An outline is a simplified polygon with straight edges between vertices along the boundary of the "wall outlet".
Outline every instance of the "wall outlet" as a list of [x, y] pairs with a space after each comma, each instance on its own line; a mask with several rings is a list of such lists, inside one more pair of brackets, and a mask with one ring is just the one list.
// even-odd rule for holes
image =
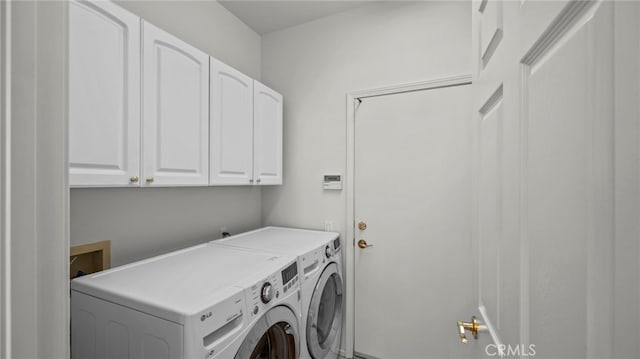
[[325, 220], [325, 224], [324, 227], [325, 231], [333, 231], [333, 222], [328, 220]]

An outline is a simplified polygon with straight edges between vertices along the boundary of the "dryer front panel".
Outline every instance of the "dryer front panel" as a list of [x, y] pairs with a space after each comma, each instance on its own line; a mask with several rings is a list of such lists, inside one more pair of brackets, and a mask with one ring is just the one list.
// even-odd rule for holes
[[343, 307], [343, 285], [336, 263], [331, 263], [325, 269], [321, 275], [315, 288], [311, 300], [306, 323], [306, 336], [309, 353], [314, 359], [336, 358], [338, 353], [342, 325]]

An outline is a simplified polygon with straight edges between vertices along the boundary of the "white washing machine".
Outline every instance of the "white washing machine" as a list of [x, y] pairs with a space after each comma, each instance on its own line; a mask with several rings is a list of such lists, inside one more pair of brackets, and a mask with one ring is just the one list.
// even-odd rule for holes
[[326, 359], [333, 359], [338, 357], [340, 346], [344, 301], [343, 295], [344, 291], [342, 276], [342, 257], [340, 240], [338, 233], [276, 227], [268, 227], [218, 240], [212, 242], [239, 248], [254, 249], [280, 255], [294, 255], [298, 257], [298, 264], [301, 275], [302, 308], [301, 319], [303, 329], [301, 358]]
[[264, 273], [256, 273], [237, 284], [244, 288], [247, 311], [246, 322], [243, 329], [228, 346], [218, 353], [217, 358], [252, 359], [292, 359], [299, 358], [302, 343], [301, 334], [301, 325], [298, 314], [301, 310], [300, 306], [301, 296], [298, 268], [296, 258], [292, 256], [284, 256], [275, 261]]
[[300, 299], [298, 266], [294, 256], [284, 256], [211, 244], [204, 244], [76, 279], [71, 282], [71, 336], [72, 358], [190, 358], [271, 358], [284, 359], [297, 358], [301, 346], [299, 314]]

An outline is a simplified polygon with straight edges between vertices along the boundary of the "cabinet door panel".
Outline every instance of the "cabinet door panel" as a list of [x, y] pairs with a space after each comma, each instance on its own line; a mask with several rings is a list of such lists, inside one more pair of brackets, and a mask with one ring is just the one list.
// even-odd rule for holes
[[249, 77], [221, 62], [211, 58], [211, 120], [210, 185], [247, 185], [253, 183], [253, 80]]
[[143, 185], [167, 185], [171, 186], [208, 184], [209, 140], [208, 114], [209, 74], [209, 56], [167, 33], [145, 22], [143, 30], [143, 67], [144, 71], [143, 86], [143, 146], [144, 150], [143, 163]]
[[90, 3], [72, 1], [70, 5], [69, 38], [69, 151], [70, 185], [75, 186], [128, 186], [137, 184], [128, 180], [139, 175], [140, 137], [139, 85], [140, 81], [140, 21], [138, 17], [109, 2]]
[[282, 144], [283, 122], [283, 100], [281, 95], [258, 82], [254, 80], [254, 178], [257, 184], [265, 185], [282, 184]]

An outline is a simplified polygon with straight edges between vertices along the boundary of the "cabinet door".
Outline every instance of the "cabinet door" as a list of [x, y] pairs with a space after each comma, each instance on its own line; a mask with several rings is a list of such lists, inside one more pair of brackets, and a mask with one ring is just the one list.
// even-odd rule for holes
[[249, 185], [253, 182], [253, 80], [247, 76], [227, 65], [211, 57], [211, 120], [210, 185]]
[[109, 2], [80, 2], [72, 1], [69, 7], [69, 173], [71, 186], [137, 186], [138, 182], [129, 180], [139, 175], [140, 97], [140, 21], [138, 17]]
[[283, 99], [281, 95], [255, 80], [254, 82], [254, 179], [257, 184], [266, 185], [282, 184], [282, 144], [283, 122]]
[[142, 186], [181, 186], [208, 185], [209, 123], [208, 103], [209, 85], [209, 56], [196, 48], [146, 22], [143, 22], [143, 161], [142, 167], [143, 171]]

